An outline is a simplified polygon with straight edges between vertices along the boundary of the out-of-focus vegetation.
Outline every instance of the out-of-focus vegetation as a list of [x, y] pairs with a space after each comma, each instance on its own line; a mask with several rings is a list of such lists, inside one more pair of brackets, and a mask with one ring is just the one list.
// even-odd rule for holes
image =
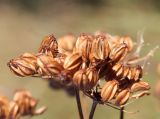
[[[20, 88], [27, 88], [32, 92], [34, 96], [40, 99], [40, 103], [48, 105], [48, 111], [43, 115], [32, 119], [77, 119], [78, 115], [74, 98], [70, 98], [66, 93], [60, 90], [52, 90], [48, 85], [46, 81], [28, 77], [23, 79], [12, 74], [6, 64], [11, 59], [25, 52], [37, 52], [38, 47], [43, 37], [52, 33], [57, 37], [70, 33], [74, 33], [76, 35], [83, 32], [93, 32], [100, 30], [113, 34], [120, 35], [128, 35], [132, 37], [135, 42], [137, 39], [137, 32], [144, 29], [144, 37], [146, 44], [143, 49], [142, 55], [145, 55], [149, 50], [157, 45], [160, 45], [160, 0], [134, 0], [130, 1], [124, 0], [58, 0], [1, 0], [0, 3], [0, 75], [0, 91], [11, 97], [13, 90]], [[139, 110], [141, 112], [134, 114], [126, 114], [126, 119], [158, 119], [160, 115], [160, 103], [151, 94], [151, 96], [143, 98], [129, 105], [126, 109], [130, 111], [135, 111]], [[150, 59], [151, 65], [145, 68], [147, 73], [144, 73], [144, 80], [148, 80], [153, 88], [159, 76], [156, 73], [156, 68], [157, 64], [160, 60], [160, 53], [158, 49], [153, 58]], [[95, 114], [95, 119], [117, 119], [119, 116], [119, 111], [113, 109], [107, 106], [99, 105]]]

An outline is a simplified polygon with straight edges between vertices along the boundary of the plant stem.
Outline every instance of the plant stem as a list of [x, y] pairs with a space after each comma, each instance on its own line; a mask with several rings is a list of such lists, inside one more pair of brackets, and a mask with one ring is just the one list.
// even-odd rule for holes
[[124, 108], [123, 106], [120, 110], [120, 119], [124, 119], [124, 110], [123, 112]]
[[96, 107], [98, 103], [97, 102], [93, 100], [91, 111], [89, 117], [89, 119], [93, 119], [94, 114]]
[[80, 98], [79, 90], [75, 88], [76, 100], [79, 113], [79, 115], [80, 119], [84, 119], [82, 108]]

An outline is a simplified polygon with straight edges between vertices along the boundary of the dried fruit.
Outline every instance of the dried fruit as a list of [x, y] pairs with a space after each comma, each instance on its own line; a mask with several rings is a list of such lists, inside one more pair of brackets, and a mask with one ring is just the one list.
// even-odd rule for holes
[[53, 36], [55, 35], [48, 35], [50, 36], [46, 36], [41, 43], [40, 47], [38, 51], [39, 53], [43, 53], [47, 55], [49, 55], [53, 57], [56, 57], [58, 53], [58, 44], [55, 37]]
[[64, 62], [64, 66], [63, 64], [64, 69], [65, 69], [71, 72], [74, 72], [78, 70], [82, 63], [82, 58], [78, 53], [74, 53], [74, 54], [67, 56]]
[[112, 98], [113, 100], [113, 98], [115, 95], [118, 89], [118, 82], [115, 80], [111, 80], [113, 81], [108, 81], [103, 87], [101, 91], [101, 95], [102, 99], [103, 102], [110, 101]]
[[123, 90], [117, 94], [115, 101], [115, 104], [119, 106], [120, 105], [121, 105], [125, 104], [128, 100], [130, 96], [130, 92], [129, 89], [125, 89]]
[[149, 84], [148, 83], [144, 81], [139, 81], [141, 82], [135, 82], [131, 87], [131, 92], [135, 92], [140, 91], [149, 90], [150, 88]]

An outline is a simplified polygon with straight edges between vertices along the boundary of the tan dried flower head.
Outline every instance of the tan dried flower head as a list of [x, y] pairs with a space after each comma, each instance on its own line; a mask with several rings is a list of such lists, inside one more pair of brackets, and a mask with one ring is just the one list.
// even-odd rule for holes
[[[67, 35], [59, 39], [59, 44], [57, 44], [56, 38], [52, 35], [47, 37], [43, 40], [39, 50], [39, 54], [33, 55], [28, 53], [10, 61], [9, 64], [10, 69], [17, 75], [22, 76], [26, 76], [30, 75], [33, 76], [37, 75], [41, 78], [47, 77], [46, 78], [53, 82], [59, 83], [60, 87], [65, 86], [77, 88], [84, 92], [88, 96], [95, 100], [101, 104], [109, 103], [113, 105], [120, 106], [125, 105], [129, 100], [138, 98], [149, 94], [148, 89], [149, 91], [150, 87], [148, 83], [142, 80], [143, 72], [143, 65], [138, 65], [140, 61], [146, 62], [146, 60], [155, 50], [150, 51], [146, 56], [141, 58], [139, 55], [140, 50], [142, 46], [142, 41], [140, 41], [140, 45], [137, 44], [137, 48], [133, 53], [134, 45], [132, 39], [128, 36], [113, 36], [109, 34], [99, 32], [95, 34], [82, 34], [76, 38], [75, 36], [71, 35]], [[59, 47], [59, 52], [57, 51]]]

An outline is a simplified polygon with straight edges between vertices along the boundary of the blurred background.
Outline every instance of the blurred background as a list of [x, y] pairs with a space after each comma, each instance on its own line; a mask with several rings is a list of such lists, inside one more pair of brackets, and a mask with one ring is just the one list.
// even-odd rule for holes
[[[11, 59], [25, 52], [29, 52], [36, 53], [42, 39], [45, 36], [52, 33], [57, 37], [70, 33], [77, 35], [83, 32], [92, 33], [99, 30], [115, 35], [130, 35], [135, 42], [137, 39], [137, 32], [144, 30], [144, 35], [145, 45], [141, 54], [144, 55], [151, 49], [160, 44], [160, 0], [87, 0], [0, 0], [0, 71], [0, 93], [9, 96], [7, 97], [12, 97], [14, 91], [18, 88], [25, 88], [31, 91], [34, 96], [40, 100], [40, 106], [44, 105], [48, 106], [48, 111], [41, 116], [33, 117], [33, 119], [78, 119], [78, 114], [76, 106], [76, 102], [74, 98], [70, 96], [62, 90], [53, 90], [49, 87], [47, 82], [43, 80], [35, 78], [23, 78], [23, 79], [12, 74], [6, 64]], [[159, 119], [160, 115], [160, 99], [156, 99], [152, 94], [151, 96], [147, 96], [127, 106], [126, 110], [131, 111], [135, 111], [139, 110], [140, 112], [133, 114], [125, 114], [125, 119]], [[151, 92], [153, 92], [155, 84], [160, 77], [157, 71], [157, 65], [160, 60], [160, 52], [158, 49], [154, 56], [149, 60], [151, 64], [146, 68], [146, 72], [143, 78], [151, 84], [152, 88]], [[119, 119], [119, 111], [107, 106], [98, 105], [94, 119]], [[92, 103], [88, 98], [89, 104]], [[24, 117], [27, 119], [31, 117]]]

